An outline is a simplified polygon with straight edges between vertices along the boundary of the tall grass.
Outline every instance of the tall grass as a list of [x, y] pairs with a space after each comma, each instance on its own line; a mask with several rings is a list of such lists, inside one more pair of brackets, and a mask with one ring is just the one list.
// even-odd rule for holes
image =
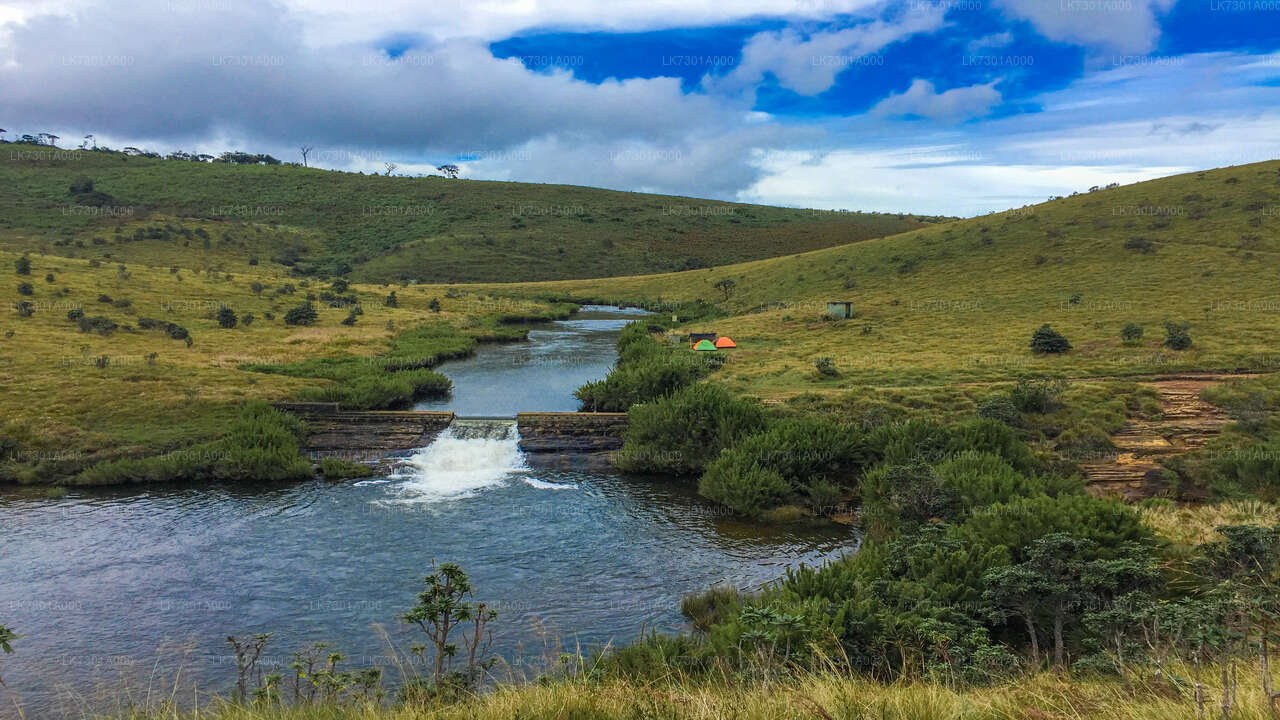
[[[692, 680], [678, 673], [647, 682], [619, 679], [596, 681], [582, 677], [532, 684], [504, 686], [472, 699], [450, 705], [392, 707], [376, 704], [345, 706], [306, 705], [297, 707], [241, 706], [208, 699], [197, 709], [181, 709], [168, 700], [111, 715], [85, 715], [143, 720], [615, 720], [661, 719], [668, 720], [1013, 720], [1182, 720], [1197, 717], [1191, 667], [1173, 666], [1162, 682], [1136, 677], [1128, 682], [1105, 678], [1044, 673], [986, 687], [960, 688], [924, 681], [887, 684], [825, 671], [747, 682], [728, 676], [713, 682]], [[1233, 720], [1271, 720], [1261, 691], [1244, 682], [1229, 717]], [[1217, 705], [1221, 689], [1210, 680], [1220, 676], [1217, 667], [1204, 669], [1207, 717], [1223, 717]]]

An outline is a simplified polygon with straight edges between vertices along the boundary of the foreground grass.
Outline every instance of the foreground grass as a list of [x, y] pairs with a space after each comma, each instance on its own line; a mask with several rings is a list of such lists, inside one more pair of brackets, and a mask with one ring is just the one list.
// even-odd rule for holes
[[[1185, 668], [1177, 668], [1168, 684], [1137, 680], [1128, 684], [1115, 679], [1065, 678], [1045, 673], [987, 687], [960, 690], [929, 682], [884, 684], [830, 673], [806, 676], [800, 680], [745, 684], [733, 681], [723, 684], [663, 681], [653, 683], [564, 681], [504, 687], [474, 700], [438, 708], [386, 708], [379, 706], [278, 708], [233, 706], [214, 702], [196, 710], [181, 711], [163, 707], [98, 717], [127, 717], [137, 720], [336, 720], [340, 718], [356, 720], [627, 720], [639, 718], [668, 718], [684, 720], [751, 720], [876, 718], [886, 720], [1072, 720], [1090, 718], [1118, 720], [1169, 720], [1196, 716], [1193, 687]], [[1231, 717], [1241, 720], [1270, 718], [1261, 693], [1242, 682]], [[1219, 716], [1220, 690], [1206, 679], [1206, 713]], [[1217, 676], [1215, 669], [1205, 668], [1205, 678]]]

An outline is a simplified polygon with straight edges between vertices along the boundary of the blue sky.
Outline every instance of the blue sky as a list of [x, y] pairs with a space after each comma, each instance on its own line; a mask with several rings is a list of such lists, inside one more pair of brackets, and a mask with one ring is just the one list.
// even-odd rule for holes
[[77, 137], [93, 131], [101, 142], [204, 151], [255, 150], [293, 160], [304, 143], [323, 166], [380, 173], [390, 161], [406, 174], [429, 173], [440, 163], [458, 163], [467, 178], [569, 183], [797, 206], [972, 215], [1026, 204], [1089, 186], [1280, 157], [1280, 3], [1252, 0], [741, 0], [732, 4], [699, 0], [421, 2], [386, 0], [368, 8], [334, 0], [138, 0], [125, 6], [78, 0], [0, 0], [0, 126]]

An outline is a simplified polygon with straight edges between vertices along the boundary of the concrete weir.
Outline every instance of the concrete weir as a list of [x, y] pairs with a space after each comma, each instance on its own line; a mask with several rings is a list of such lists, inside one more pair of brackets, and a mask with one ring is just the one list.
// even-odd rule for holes
[[[365, 411], [345, 410], [337, 403], [313, 403], [287, 402], [276, 404], [278, 409], [297, 415], [307, 423], [311, 431], [307, 444], [308, 451], [315, 457], [339, 456], [351, 459], [373, 460], [397, 452], [425, 447], [454, 422], [454, 412], [426, 411]], [[521, 412], [514, 418], [520, 435], [520, 450], [538, 456], [600, 454], [614, 451], [622, 447], [622, 434], [627, 424], [626, 413], [548, 412]]]

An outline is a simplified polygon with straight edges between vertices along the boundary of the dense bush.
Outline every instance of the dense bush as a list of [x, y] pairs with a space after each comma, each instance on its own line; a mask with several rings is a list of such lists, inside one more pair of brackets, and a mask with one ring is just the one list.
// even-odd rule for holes
[[860, 432], [851, 427], [820, 418], [783, 419], [764, 431], [750, 435], [724, 451], [709, 465], [699, 484], [699, 493], [746, 515], [757, 516], [783, 504], [806, 505], [819, 511], [828, 510], [838, 501], [843, 488], [851, 487], [859, 471], [873, 457], [865, 445]]
[[31, 262], [28, 256], [25, 255], [15, 260], [15, 270], [17, 275], [29, 275], [31, 271]]
[[1010, 399], [1014, 406], [1022, 412], [1043, 414], [1053, 412], [1061, 406], [1059, 398], [1067, 386], [1066, 380], [1043, 378], [1029, 378], [1025, 377], [1019, 379], [1015, 387], [1010, 390]]
[[1042, 354], [1056, 354], [1068, 352], [1072, 347], [1065, 336], [1052, 329], [1050, 325], [1044, 324], [1033, 333], [1030, 343], [1031, 351]]
[[1144, 335], [1144, 330], [1142, 326], [1136, 323], [1130, 322], [1125, 325], [1121, 331], [1121, 338], [1127, 344], [1135, 344], [1141, 341]]
[[583, 411], [598, 411], [624, 412], [636, 404], [655, 400], [694, 383], [708, 374], [724, 360], [716, 354], [704, 353], [692, 353], [682, 346], [675, 347], [661, 343], [651, 336], [646, 322], [632, 322], [623, 328], [617, 341], [618, 361], [605, 379], [585, 384], [575, 392]]
[[316, 309], [312, 303], [308, 302], [296, 306], [287, 311], [284, 317], [284, 321], [286, 325], [300, 325], [304, 326], [313, 324], [317, 320], [318, 316]]
[[84, 312], [82, 308], [73, 308], [67, 312], [66, 318], [72, 322], [77, 322], [85, 316]]
[[33, 295], [34, 290], [32, 285], [29, 283], [20, 283], [17, 287], [17, 291], [19, 295], [24, 296], [29, 296]]
[[1166, 337], [1163, 343], [1165, 347], [1179, 351], [1189, 349], [1192, 345], [1192, 340], [1189, 334], [1189, 324], [1184, 322], [1165, 322]]
[[958, 522], [975, 509], [1020, 497], [1035, 497], [1051, 490], [1042, 479], [1018, 473], [1002, 456], [986, 452], [967, 450], [934, 465], [917, 462], [899, 465], [882, 465], [868, 473], [862, 485], [863, 518], [868, 531], [874, 537], [883, 538], [932, 522]]
[[13, 305], [19, 317], [32, 317], [34, 314], [35, 307], [33, 303], [29, 301], [21, 301]]
[[763, 429], [765, 421], [764, 410], [755, 402], [734, 397], [719, 385], [695, 384], [656, 400], [635, 405], [629, 412], [629, 424], [624, 436], [624, 446], [615, 459], [619, 467], [628, 471], [685, 474], [699, 472], [724, 449], [746, 436]]
[[1008, 395], [994, 395], [983, 399], [978, 405], [977, 412], [980, 417], [998, 421], [1013, 427], [1018, 427], [1023, 423], [1018, 407]]
[[238, 322], [238, 318], [235, 312], [229, 307], [224, 305], [220, 306], [216, 314], [216, 319], [220, 327], [227, 329], [235, 328]]

